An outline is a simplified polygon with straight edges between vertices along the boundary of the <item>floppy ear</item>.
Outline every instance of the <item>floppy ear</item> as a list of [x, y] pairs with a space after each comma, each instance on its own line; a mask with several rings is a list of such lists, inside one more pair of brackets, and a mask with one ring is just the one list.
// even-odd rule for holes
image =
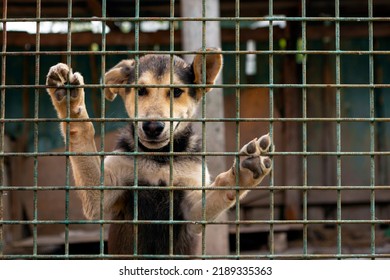
[[[206, 54], [203, 59], [203, 54], [197, 54], [195, 57], [192, 65], [194, 73], [194, 84], [202, 84], [213, 85], [222, 67], [223, 59], [221, 54]], [[206, 51], [219, 51], [219, 49], [215, 48], [207, 48]], [[206, 79], [207, 80], [203, 81], [203, 68], [206, 72]], [[212, 91], [212, 88], [205, 88], [206, 92]], [[206, 63], [205, 67], [203, 67], [203, 63]]]
[[135, 61], [131, 59], [129, 60], [123, 60], [107, 72], [105, 74], [105, 86], [109, 86], [104, 89], [106, 99], [111, 101], [115, 99], [116, 95], [121, 93], [122, 91], [131, 89], [127, 89], [116, 87], [108, 87], [112, 84], [118, 85], [116, 84], [131, 84], [134, 80], [134, 73]]

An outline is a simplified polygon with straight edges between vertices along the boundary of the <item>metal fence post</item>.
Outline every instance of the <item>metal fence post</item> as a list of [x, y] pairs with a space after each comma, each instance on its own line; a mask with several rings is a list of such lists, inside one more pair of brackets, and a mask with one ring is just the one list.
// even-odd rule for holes
[[[4, 208], [4, 195], [3, 188], [5, 181], [4, 156], [1, 156], [0, 159], [0, 258], [4, 253], [4, 230], [3, 226]], [[2, 56], [1, 61], [1, 94], [0, 98], [1, 102], [0, 107], [0, 120], [5, 120], [5, 96], [6, 90], [5, 86], [6, 82], [6, 56]], [[4, 155], [5, 127], [5, 123], [1, 121], [0, 126], [0, 153]], [[7, 50], [7, 26], [6, 21], [3, 21], [3, 39], [2, 53], [5, 54]], [[6, 20], [7, 17], [7, 0], [3, 0], [2, 15], [2, 19]]]

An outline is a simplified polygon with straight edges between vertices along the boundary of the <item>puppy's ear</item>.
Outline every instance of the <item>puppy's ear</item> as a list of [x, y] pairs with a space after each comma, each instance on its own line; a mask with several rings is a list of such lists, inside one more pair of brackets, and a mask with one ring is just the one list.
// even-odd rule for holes
[[[218, 76], [222, 67], [223, 62], [223, 58], [221, 54], [206, 54], [203, 58], [203, 54], [197, 54], [195, 57], [192, 65], [194, 73], [194, 84], [202, 84], [213, 85]], [[207, 48], [206, 51], [220, 51], [220, 49], [214, 48]], [[203, 68], [206, 72], [206, 81], [203, 80]], [[206, 92], [212, 91], [212, 88], [205, 88]], [[203, 63], [206, 63], [204, 68]]]
[[111, 101], [115, 99], [116, 95], [124, 92], [125, 91], [130, 90], [130, 88], [110, 87], [108, 86], [114, 84], [114, 85], [123, 84], [130, 84], [134, 82], [134, 77], [135, 61], [131, 59], [132, 60], [123, 60], [107, 72], [105, 74], [105, 85], [107, 86], [104, 90], [106, 99]]

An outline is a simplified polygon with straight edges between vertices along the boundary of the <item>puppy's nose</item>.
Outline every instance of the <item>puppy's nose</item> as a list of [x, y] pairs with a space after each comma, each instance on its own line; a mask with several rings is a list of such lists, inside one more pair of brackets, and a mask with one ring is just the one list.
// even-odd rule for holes
[[162, 122], [156, 121], [146, 121], [142, 123], [142, 128], [145, 134], [150, 138], [155, 138], [159, 136], [162, 132], [165, 126], [166, 125]]

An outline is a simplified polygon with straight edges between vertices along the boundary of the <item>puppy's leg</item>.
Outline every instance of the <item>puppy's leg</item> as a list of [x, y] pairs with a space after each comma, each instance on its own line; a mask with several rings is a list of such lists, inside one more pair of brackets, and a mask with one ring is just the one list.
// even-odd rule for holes
[[[50, 96], [59, 118], [63, 119], [67, 117], [68, 108], [67, 107], [67, 92], [66, 85], [68, 84], [76, 86], [80, 86], [84, 85], [84, 80], [80, 73], [72, 73], [71, 69], [65, 64], [60, 63], [50, 68], [47, 78], [46, 83], [48, 87], [47, 90]], [[70, 159], [76, 186], [98, 186], [100, 183], [100, 160], [98, 156], [71, 156]], [[69, 150], [72, 152], [82, 153], [89, 152], [96, 152], [96, 148], [94, 140], [94, 128], [92, 122], [69, 122]], [[70, 118], [75, 119], [85, 119], [89, 118], [84, 101], [84, 89], [80, 87], [70, 89]], [[83, 208], [85, 215], [89, 218], [98, 217], [99, 211], [100, 192], [96, 190], [80, 190], [79, 193], [82, 200]], [[63, 122], [60, 127], [65, 141], [66, 141], [66, 129], [67, 124]]]
[[[238, 169], [235, 161], [233, 166], [227, 171], [218, 175], [215, 180], [210, 186], [217, 188], [214, 190], [210, 190], [206, 192], [206, 220], [213, 220], [219, 216], [223, 211], [233, 206], [236, 202], [237, 190], [218, 190], [218, 186], [225, 187], [227, 186], [252, 187], [256, 186], [270, 173], [272, 164], [270, 157], [264, 155], [271, 150], [273, 146], [268, 134], [259, 138], [254, 139], [243, 147], [240, 152], [240, 158], [239, 167]], [[202, 220], [202, 205], [201, 192], [193, 192], [189, 198], [192, 207], [189, 209], [190, 217], [188, 218], [195, 220]], [[248, 192], [248, 190], [239, 190], [238, 195], [241, 200]], [[202, 228], [198, 225], [194, 225], [193, 229], [197, 232]]]

